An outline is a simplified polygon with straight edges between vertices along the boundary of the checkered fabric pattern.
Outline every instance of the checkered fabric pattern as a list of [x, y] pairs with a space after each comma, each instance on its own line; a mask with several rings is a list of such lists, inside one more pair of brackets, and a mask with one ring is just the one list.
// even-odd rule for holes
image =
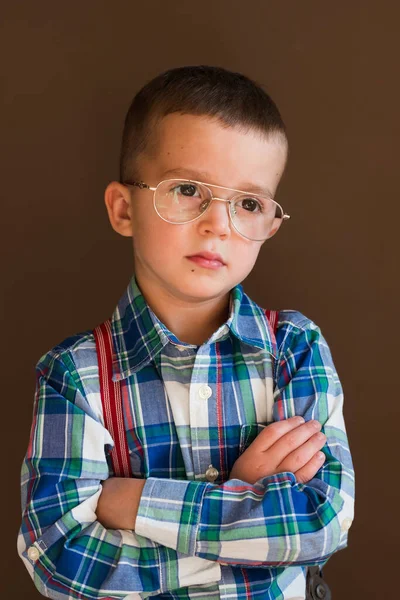
[[[146, 303], [133, 276], [111, 319], [114, 352], [113, 379], [120, 382], [132, 476], [146, 479], [134, 531], [105, 529], [95, 518], [102, 481], [113, 475], [109, 452], [114, 442], [104, 425], [95, 342], [92, 330], [67, 338], [38, 361], [33, 423], [27, 452], [22, 468], [22, 523], [17, 544], [20, 555], [41, 594], [54, 599], [130, 599], [153, 597], [165, 599], [283, 599], [304, 596], [306, 566], [324, 563], [337, 550], [345, 547], [353, 513], [354, 477], [343, 417], [343, 393], [327, 343], [315, 323], [297, 311], [280, 310], [275, 339], [264, 311], [245, 294], [240, 284], [231, 291], [230, 318], [200, 347], [180, 342], [157, 318]], [[319, 420], [327, 437], [324, 465], [308, 484], [298, 484], [292, 472], [262, 478], [253, 485], [228, 476], [236, 459], [269, 423], [296, 415]], [[206, 472], [211, 464], [219, 472], [215, 482], [207, 481]]]

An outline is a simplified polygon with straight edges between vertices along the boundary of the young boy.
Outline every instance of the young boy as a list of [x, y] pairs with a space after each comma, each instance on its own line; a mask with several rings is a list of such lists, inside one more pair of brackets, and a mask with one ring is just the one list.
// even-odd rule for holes
[[265, 312], [242, 291], [241, 283], [251, 271], [263, 243], [274, 235], [287, 216], [274, 197], [287, 160], [287, 141], [284, 124], [273, 101], [258, 85], [239, 74], [212, 67], [183, 67], [166, 72], [147, 84], [136, 96], [126, 118], [122, 145], [120, 182], [109, 183], [104, 196], [112, 228], [133, 240], [134, 274], [112, 317], [113, 380], [121, 386], [123, 413], [132, 477], [115, 477], [108, 453], [115, 443], [104, 424], [95, 337], [91, 330], [67, 339], [42, 357], [37, 366], [37, 387], [31, 438], [22, 471], [23, 520], [19, 538], [19, 552], [40, 593], [53, 599], [142, 598], [267, 598], [274, 599], [305, 598], [307, 566], [324, 564], [335, 551], [345, 547], [353, 515], [353, 473], [342, 413], [343, 394], [328, 347], [318, 327], [299, 311], [280, 310], [275, 334]]

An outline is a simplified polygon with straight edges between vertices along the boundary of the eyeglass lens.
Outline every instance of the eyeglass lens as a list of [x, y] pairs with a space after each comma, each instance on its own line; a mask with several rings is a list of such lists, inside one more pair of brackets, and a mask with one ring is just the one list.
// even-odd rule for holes
[[[186, 180], [169, 180], [159, 183], [155, 193], [155, 207], [160, 217], [169, 222], [182, 224], [198, 218], [209, 206], [212, 200], [211, 191], [204, 185]], [[230, 204], [230, 213], [233, 224], [239, 233], [253, 240], [263, 240], [273, 236], [279, 228], [282, 221], [283, 214], [280, 206], [271, 199], [257, 195], [240, 193], [234, 195]]]

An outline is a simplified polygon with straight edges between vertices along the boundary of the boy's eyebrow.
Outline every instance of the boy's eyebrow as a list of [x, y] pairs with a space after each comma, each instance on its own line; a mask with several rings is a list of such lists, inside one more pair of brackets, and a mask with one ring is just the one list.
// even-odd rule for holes
[[[208, 180], [212, 179], [211, 175], [206, 172], [183, 168], [176, 168], [165, 171], [162, 175], [162, 180], [171, 177], [182, 177], [188, 179], [200, 181], [218, 187], [218, 184], [213, 184]], [[267, 187], [262, 187], [258, 186], [253, 183], [244, 183], [236, 188], [231, 188], [266, 196], [267, 196], [273, 199], [273, 195]], [[229, 186], [219, 186], [222, 187], [231, 187]]]

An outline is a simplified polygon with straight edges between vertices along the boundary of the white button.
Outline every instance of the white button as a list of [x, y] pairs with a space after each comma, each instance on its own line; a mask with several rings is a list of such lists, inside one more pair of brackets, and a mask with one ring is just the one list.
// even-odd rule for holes
[[202, 385], [199, 389], [199, 395], [201, 398], [206, 400], [207, 399], [212, 395], [212, 389], [207, 385]]
[[341, 530], [344, 532], [348, 531], [350, 528], [352, 524], [352, 519], [348, 517], [344, 519], [341, 526]]
[[27, 554], [29, 559], [33, 561], [37, 561], [40, 555], [39, 551], [36, 547], [32, 546], [28, 549]]
[[215, 481], [216, 480], [219, 474], [218, 470], [211, 465], [209, 465], [209, 467], [206, 472], [205, 475], [207, 480], [211, 482]]
[[176, 345], [176, 348], [181, 352], [185, 351], [186, 347], [185, 349], [185, 346], [180, 345]]

